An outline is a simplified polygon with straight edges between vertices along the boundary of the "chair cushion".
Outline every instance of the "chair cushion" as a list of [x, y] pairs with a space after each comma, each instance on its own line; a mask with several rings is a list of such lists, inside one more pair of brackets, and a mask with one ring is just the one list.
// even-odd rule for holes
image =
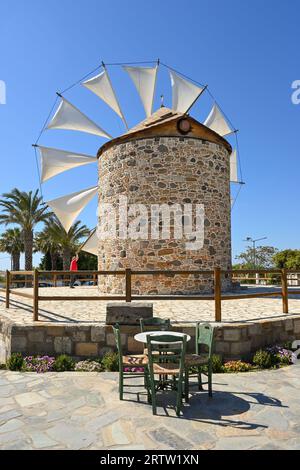
[[178, 364], [166, 363], [154, 363], [153, 366], [153, 370], [154, 374], [170, 374], [172, 375], [179, 374], [180, 371], [178, 367]]
[[193, 366], [202, 365], [208, 364], [209, 360], [209, 355], [207, 354], [199, 354], [201, 355], [193, 354], [187, 354], [185, 357], [185, 365], [189, 366]]
[[148, 358], [144, 355], [124, 355], [126, 356], [122, 356], [122, 359], [123, 365], [130, 366], [139, 366], [148, 364]]

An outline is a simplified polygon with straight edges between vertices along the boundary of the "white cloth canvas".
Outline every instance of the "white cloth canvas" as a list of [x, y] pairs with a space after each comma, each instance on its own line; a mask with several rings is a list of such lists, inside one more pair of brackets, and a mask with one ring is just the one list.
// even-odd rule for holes
[[81, 250], [92, 254], [94, 255], [98, 255], [98, 242], [97, 231], [95, 228], [94, 230], [87, 239], [85, 243], [82, 245]]
[[238, 181], [237, 161], [237, 151], [235, 150], [231, 153], [230, 158], [230, 181], [233, 182], [237, 183]]
[[44, 182], [57, 175], [63, 172], [79, 166], [85, 165], [96, 162], [97, 158], [89, 155], [81, 154], [69, 151], [46, 147], [38, 146], [40, 154], [41, 160], [41, 182]]
[[224, 116], [219, 107], [215, 104], [214, 105], [210, 113], [204, 123], [204, 125], [208, 127], [217, 133], [222, 136], [224, 136], [233, 132], [233, 131]]
[[190, 108], [195, 101], [200, 95], [204, 89], [204, 88], [197, 86], [189, 81], [183, 78], [174, 72], [170, 70], [170, 75], [172, 90], [172, 109], [177, 112], [186, 113]]
[[123, 114], [121, 110], [116, 96], [114, 91], [108, 74], [106, 70], [103, 70], [100, 74], [82, 83], [82, 85], [94, 93], [107, 104], [123, 119]]
[[52, 210], [58, 218], [65, 229], [68, 232], [70, 228], [80, 213], [84, 208], [97, 193], [97, 186], [95, 187], [89, 188], [81, 191], [72, 193], [62, 197], [45, 202]]
[[155, 91], [157, 72], [158, 67], [139, 67], [123, 66], [124, 70], [128, 73], [134, 84], [138, 92], [144, 107], [145, 111], [147, 117], [151, 116]]
[[49, 122], [46, 129], [64, 129], [69, 130], [80, 131], [109, 138], [113, 138], [111, 136], [91, 120], [78, 109], [67, 100], [63, 96], [58, 108], [50, 122]]

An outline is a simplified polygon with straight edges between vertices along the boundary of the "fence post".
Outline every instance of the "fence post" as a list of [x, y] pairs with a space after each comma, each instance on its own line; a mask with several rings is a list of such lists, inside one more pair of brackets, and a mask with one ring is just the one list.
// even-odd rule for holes
[[282, 269], [281, 272], [282, 291], [283, 310], [283, 313], [288, 313], [288, 290], [287, 277], [287, 273], [286, 269]]
[[8, 270], [6, 270], [6, 308], [8, 309], [10, 306], [10, 271]]
[[55, 274], [54, 273], [53, 280], [54, 287], [57, 287], [57, 275]]
[[35, 269], [33, 275], [33, 321], [38, 321], [38, 304], [39, 286], [39, 273], [37, 269]]
[[215, 321], [217, 322], [221, 322], [221, 269], [217, 266], [214, 270], [214, 288], [215, 308]]
[[126, 269], [125, 272], [125, 284], [126, 298], [126, 302], [131, 302], [131, 269]]

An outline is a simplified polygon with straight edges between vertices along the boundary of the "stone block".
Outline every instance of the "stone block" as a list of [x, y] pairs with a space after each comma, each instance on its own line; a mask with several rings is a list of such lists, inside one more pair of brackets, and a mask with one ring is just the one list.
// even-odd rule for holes
[[26, 352], [27, 342], [27, 337], [25, 336], [12, 336], [11, 341], [11, 353], [18, 352]]
[[94, 342], [104, 342], [105, 340], [105, 327], [101, 326], [92, 326], [91, 329], [91, 341]]
[[71, 338], [67, 337], [55, 337], [54, 340], [54, 349], [55, 353], [60, 354], [71, 354], [72, 352], [72, 343]]
[[284, 320], [284, 327], [285, 331], [293, 331], [294, 327], [293, 320], [289, 318], [288, 320]]
[[144, 349], [144, 347], [143, 343], [138, 342], [132, 337], [128, 337], [128, 341], [127, 345], [128, 353], [130, 353], [134, 354], [134, 353], [138, 354], [142, 354]]
[[75, 355], [80, 356], [98, 356], [98, 346], [96, 343], [92, 343], [90, 342], [88, 343], [77, 343], [75, 346]]
[[261, 325], [257, 323], [258, 324], [253, 324], [248, 326], [248, 332], [249, 336], [256, 336], [261, 334]]
[[46, 335], [53, 336], [63, 336], [64, 334], [64, 327], [60, 326], [48, 326], [46, 330]]
[[225, 341], [239, 341], [241, 337], [241, 329], [239, 328], [224, 328], [223, 336], [224, 340]]
[[43, 342], [44, 340], [44, 331], [33, 331], [28, 333], [28, 340], [33, 343], [38, 342]]
[[221, 341], [219, 341], [215, 343], [215, 351], [213, 351], [217, 354], [228, 354], [230, 351], [230, 343], [225, 342]]
[[106, 324], [112, 325], [116, 323], [128, 325], [138, 325], [140, 317], [145, 319], [153, 317], [153, 304], [149, 303], [143, 303], [134, 302], [130, 303], [107, 303]]
[[294, 321], [294, 333], [300, 333], [300, 319], [298, 320], [299, 319], [295, 320]]
[[230, 351], [232, 355], [236, 355], [237, 356], [245, 354], [250, 353], [251, 349], [251, 341], [243, 341], [241, 342], [235, 342], [230, 345]]

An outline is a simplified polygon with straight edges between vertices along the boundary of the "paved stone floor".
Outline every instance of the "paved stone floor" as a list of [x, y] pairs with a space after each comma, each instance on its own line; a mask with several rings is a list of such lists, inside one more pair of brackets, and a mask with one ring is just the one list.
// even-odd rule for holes
[[192, 391], [189, 404], [184, 406], [183, 415], [177, 418], [172, 405], [174, 398], [171, 394], [159, 399], [158, 416], [153, 416], [150, 407], [141, 393], [137, 398], [137, 390], [143, 391], [143, 387], [135, 389], [134, 393], [126, 395], [123, 402], [118, 400], [117, 385], [117, 373], [80, 373], [76, 372], [37, 374], [0, 371], [0, 449], [222, 449], [300, 449], [300, 394], [300, 364], [278, 370], [241, 374], [214, 374], [214, 396], [211, 400], [205, 392]]
[[[106, 301], [82, 301], [41, 301], [39, 311], [41, 320], [59, 322], [98, 322], [103, 323], [105, 319]], [[272, 318], [282, 316], [282, 299], [278, 298], [263, 297], [251, 299], [233, 300], [222, 301], [222, 318], [223, 322], [246, 321], [251, 321], [264, 318]], [[202, 300], [198, 301], [186, 300], [164, 301], [153, 301], [155, 315], [164, 318], [169, 318], [174, 322], [194, 323], [196, 321], [214, 321], [214, 300]], [[0, 292], [0, 314], [18, 323], [32, 323], [32, 300], [11, 295], [13, 305], [9, 310], [5, 309], [4, 294]], [[65, 286], [55, 288], [40, 288], [41, 295], [83, 295], [98, 295], [98, 287], [77, 287], [74, 291]], [[291, 315], [300, 313], [300, 296], [291, 295], [289, 301], [289, 311]], [[273, 287], [257, 287], [253, 286], [239, 293], [251, 293], [255, 291], [281, 290]], [[22, 292], [31, 293], [32, 289], [18, 289]]]

